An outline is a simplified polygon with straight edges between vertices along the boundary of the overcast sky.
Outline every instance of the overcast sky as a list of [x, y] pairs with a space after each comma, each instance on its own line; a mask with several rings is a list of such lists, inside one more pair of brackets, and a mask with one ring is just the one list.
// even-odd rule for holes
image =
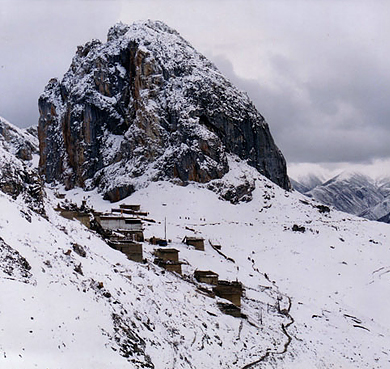
[[131, 1], [103, 0], [0, 0], [0, 115], [16, 125], [23, 127], [36, 124], [38, 119], [37, 99], [51, 77], [62, 77], [68, 68], [77, 47], [95, 37], [105, 41], [108, 28], [119, 21], [127, 23], [142, 19], [160, 19], [175, 29], [197, 49], [214, 62], [231, 81], [248, 94], [267, 121], [276, 142], [288, 161], [291, 173], [318, 164], [329, 169], [352, 165], [374, 164], [390, 172], [390, 21], [390, 1], [307, 0], [303, 1], [285, 0], [135, 0]]

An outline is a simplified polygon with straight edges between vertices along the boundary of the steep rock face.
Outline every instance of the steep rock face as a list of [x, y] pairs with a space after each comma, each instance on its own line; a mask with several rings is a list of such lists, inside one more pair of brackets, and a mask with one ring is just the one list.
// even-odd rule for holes
[[21, 195], [32, 210], [36, 211], [41, 214], [44, 214], [43, 201], [43, 193], [42, 184], [36, 167], [38, 152], [38, 140], [32, 133], [32, 128], [28, 131], [17, 128], [0, 116], [0, 191], [1, 191], [15, 198]]
[[200, 54], [175, 31], [160, 22], [146, 21], [131, 25], [117, 24], [109, 30], [107, 44], [96, 40], [79, 47], [70, 67], [61, 82], [55, 79], [51, 80], [39, 100], [40, 117], [39, 122], [40, 169], [47, 182], [59, 181], [65, 183], [67, 188], [78, 186], [88, 189], [96, 187], [113, 201], [125, 197], [146, 180], [169, 178], [184, 184], [189, 181], [206, 182], [223, 176], [229, 169], [226, 154], [234, 153], [286, 190], [290, 188], [284, 158], [272, 139], [267, 124], [246, 95], [235, 88], [204, 56]]

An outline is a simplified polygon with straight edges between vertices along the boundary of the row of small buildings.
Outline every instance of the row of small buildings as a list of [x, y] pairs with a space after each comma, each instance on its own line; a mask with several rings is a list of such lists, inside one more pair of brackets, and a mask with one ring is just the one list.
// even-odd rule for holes
[[[114, 249], [122, 252], [131, 260], [138, 262], [143, 262], [143, 248], [140, 242], [144, 242], [143, 226], [142, 219], [149, 214], [140, 210], [140, 205], [131, 205], [121, 204], [118, 208], [112, 209], [111, 213], [100, 213], [86, 207], [85, 201], [80, 208], [69, 206], [65, 208], [58, 205], [57, 209], [61, 215], [68, 219], [77, 219], [87, 227], [92, 228], [98, 227], [105, 235], [107, 239], [107, 244]], [[241, 282], [234, 282], [219, 280], [217, 273], [210, 271], [195, 270], [194, 277], [197, 282], [203, 285], [209, 285], [212, 289], [201, 287], [202, 292], [206, 291], [209, 296], [213, 297], [218, 296], [228, 300], [233, 304], [219, 304], [221, 310], [228, 314], [235, 316], [241, 316], [240, 308], [243, 289]], [[167, 247], [167, 240], [153, 237], [148, 240], [151, 244], [161, 246], [154, 250], [154, 263], [168, 271], [182, 275], [182, 263], [179, 259], [179, 250], [174, 248]], [[204, 251], [205, 247], [203, 238], [185, 236], [182, 242], [200, 251]]]
[[[219, 275], [212, 271], [195, 270], [194, 277], [197, 282], [211, 286], [211, 289], [205, 288], [201, 288], [201, 292], [206, 292], [209, 296], [213, 297], [217, 296], [228, 300], [233, 304], [220, 304], [221, 310], [230, 315], [237, 316], [241, 316], [240, 306], [241, 308], [241, 299], [243, 292], [243, 287], [241, 283], [237, 281], [231, 281], [219, 280]], [[179, 250], [172, 248], [157, 248], [154, 253], [156, 257], [154, 263], [169, 271], [177, 273], [181, 275], [182, 273], [181, 266], [182, 264], [179, 260]]]

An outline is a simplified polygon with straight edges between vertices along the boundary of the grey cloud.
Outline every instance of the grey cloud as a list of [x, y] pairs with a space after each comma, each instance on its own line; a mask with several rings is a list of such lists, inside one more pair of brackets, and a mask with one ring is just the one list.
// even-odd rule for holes
[[390, 85], [390, 78], [375, 62], [364, 58], [354, 60], [354, 56], [343, 58], [345, 65], [340, 65], [330, 58], [326, 64], [330, 74], [325, 73], [321, 68], [311, 76], [307, 83], [296, 78], [298, 71], [291, 67], [294, 63], [289, 63], [281, 58], [273, 59], [275, 69], [286, 82], [274, 89], [267, 83], [263, 84], [256, 80], [240, 78], [234, 71], [231, 63], [221, 55], [212, 58], [222, 72], [228, 75], [234, 84], [246, 92], [269, 123], [274, 139], [286, 157], [288, 162], [345, 162], [360, 163], [371, 159], [390, 157], [390, 146], [387, 141], [390, 136], [389, 105], [390, 92], [385, 87]]
[[[119, 7], [109, 6], [103, 2], [94, 2], [93, 8], [90, 1], [66, 1], [50, 2], [28, 1], [1, 2], [0, 33], [1, 37], [0, 50], [0, 84], [1, 88], [0, 103], [0, 114], [14, 124], [23, 127], [37, 124], [38, 116], [37, 100], [50, 78], [55, 77], [61, 77], [67, 70], [78, 45], [82, 44], [93, 38], [100, 38], [105, 39], [108, 28], [117, 21]], [[57, 2], [61, 4], [60, 10], [56, 7]], [[94, 18], [99, 21], [89, 21]]]
[[[372, 60], [367, 55], [352, 54], [343, 57], [343, 62], [330, 59], [328, 62], [334, 73], [324, 74], [316, 74], [306, 85], [314, 106], [319, 109], [324, 109], [324, 113], [331, 114], [336, 112], [338, 103], [349, 104], [359, 112], [359, 119], [354, 123], [363, 125], [368, 124], [375, 126], [389, 127], [390, 106], [387, 102], [390, 96], [390, 74], [387, 64], [386, 68], [377, 60]], [[331, 109], [329, 109], [329, 101], [331, 104]]]
[[[77, 46], [93, 38], [105, 39], [108, 28], [120, 19], [129, 23], [137, 19], [153, 18], [162, 20], [176, 29], [196, 47], [207, 55], [236, 86], [247, 92], [269, 123], [274, 138], [289, 162], [338, 162], [343, 161], [360, 162], [382, 157], [390, 157], [389, 90], [390, 84], [388, 38], [390, 27], [387, 18], [389, 7], [385, 2], [378, 3], [338, 1], [320, 2], [301, 2], [306, 5], [298, 9], [295, 3], [287, 1], [241, 2], [229, 1], [221, 8], [219, 1], [194, 1], [190, 7], [186, 2], [174, 1], [159, 2], [155, 1], [42, 1], [0, 0], [0, 114], [18, 126], [37, 124], [37, 101], [50, 77], [60, 77], [68, 68]], [[240, 75], [235, 72], [229, 58]]]

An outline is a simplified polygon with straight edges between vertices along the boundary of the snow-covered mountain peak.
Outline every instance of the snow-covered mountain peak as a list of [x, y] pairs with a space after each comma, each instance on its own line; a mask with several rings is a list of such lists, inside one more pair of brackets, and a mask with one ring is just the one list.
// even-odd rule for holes
[[376, 185], [386, 191], [386, 196], [390, 195], [390, 176], [386, 174], [385, 175], [381, 175], [379, 176], [375, 179]]
[[365, 183], [364, 182], [374, 183], [374, 180], [369, 176], [361, 172], [354, 170], [344, 170], [338, 175], [329, 180], [327, 183], [339, 181], [353, 181]]
[[170, 179], [185, 184], [191, 181], [206, 183], [214, 179], [219, 179], [229, 170], [227, 155], [236, 154], [284, 189], [290, 189], [284, 157], [274, 143], [269, 131], [268, 125], [247, 96], [232, 85], [212, 64], [177, 33], [161, 22], [145, 21], [130, 25], [118, 24], [110, 29], [106, 44], [96, 40], [79, 47], [70, 67], [62, 81], [51, 80], [39, 100], [40, 111], [39, 130], [41, 152], [40, 169], [48, 182], [59, 181], [65, 184], [68, 189], [78, 186], [88, 189], [98, 188], [107, 198], [116, 201], [132, 193], [139, 186], [141, 176], [147, 180]]
[[[110, 28], [107, 35], [107, 41], [111, 41], [116, 39], [120, 39], [124, 35], [128, 34], [127, 36], [131, 38], [133, 37], [137, 37], [139, 41], [151, 42], [146, 35], [148, 34], [151, 35], [156, 33], [168, 35], [168, 34], [172, 35], [176, 37], [180, 37], [183, 43], [190, 44], [183, 39], [177, 31], [170, 27], [165, 23], [161, 21], [157, 20], [149, 20], [141, 20], [137, 21], [130, 25], [119, 22]], [[151, 39], [154, 39], [153, 35]]]

